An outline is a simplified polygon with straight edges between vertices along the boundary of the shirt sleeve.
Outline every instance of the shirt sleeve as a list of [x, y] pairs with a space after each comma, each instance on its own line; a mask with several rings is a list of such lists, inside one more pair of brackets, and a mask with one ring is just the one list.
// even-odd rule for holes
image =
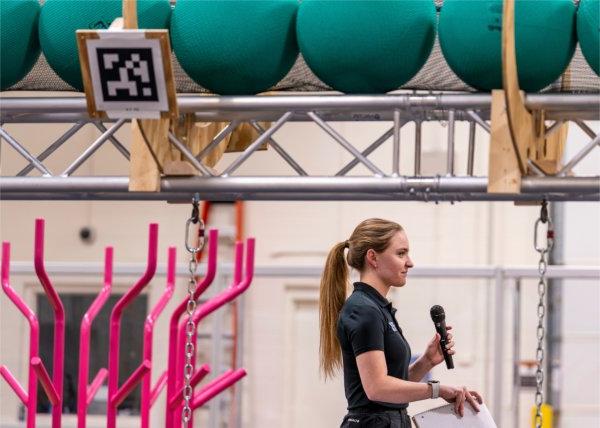
[[346, 330], [355, 357], [365, 352], [375, 350], [384, 350], [384, 331], [381, 313], [378, 309], [368, 305], [362, 305], [354, 307], [347, 317]]

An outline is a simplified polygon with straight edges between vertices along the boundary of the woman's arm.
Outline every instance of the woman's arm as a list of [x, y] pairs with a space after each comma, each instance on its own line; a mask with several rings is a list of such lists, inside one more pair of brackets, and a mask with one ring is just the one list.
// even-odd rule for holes
[[[424, 383], [403, 380], [387, 375], [387, 367], [383, 351], [375, 350], [359, 354], [356, 359], [362, 385], [369, 400], [390, 403], [407, 403], [431, 398], [432, 394], [431, 386]], [[479, 411], [479, 406], [483, 401], [479, 393], [469, 390], [464, 386], [459, 388], [445, 385], [440, 385], [440, 397], [450, 403], [454, 403], [456, 413], [463, 416], [465, 402], [469, 403], [475, 411]]]
[[387, 375], [387, 367], [383, 351], [375, 350], [362, 353], [356, 357], [357, 364], [362, 384], [366, 394], [369, 400], [392, 403], [405, 403], [422, 400], [430, 398], [432, 394], [431, 387], [427, 384], [414, 381], [407, 381]]
[[409, 381], [416, 382], [420, 382], [425, 376], [434, 366], [429, 359], [423, 355], [417, 359], [413, 364], [409, 366], [408, 373], [408, 377]]

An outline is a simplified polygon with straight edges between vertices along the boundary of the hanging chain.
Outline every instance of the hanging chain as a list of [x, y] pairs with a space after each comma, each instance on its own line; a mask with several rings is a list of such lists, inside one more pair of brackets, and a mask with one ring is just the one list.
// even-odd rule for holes
[[[537, 307], [538, 322], [537, 329], [537, 342], [536, 356], [537, 366], [535, 380], [536, 378], [536, 387], [535, 400], [536, 410], [534, 422], [536, 428], [542, 428], [543, 419], [541, 408], [544, 401], [543, 385], [544, 383], [544, 372], [543, 368], [545, 349], [544, 351], [545, 323], [546, 304], [545, 299], [547, 288], [547, 283], [546, 274], [548, 263], [548, 256], [554, 244], [554, 233], [552, 223], [549, 217], [547, 203], [544, 199], [541, 206], [540, 218], [536, 220], [534, 228], [534, 248], [540, 255], [540, 259], [538, 265], [539, 278], [538, 287], [538, 295], [539, 299]], [[538, 233], [538, 229], [545, 227], [546, 227], [545, 238], [538, 244], [538, 237], [542, 235]]]
[[[185, 328], [186, 336], [186, 341], [184, 350], [185, 354], [185, 363], [183, 372], [184, 376], [184, 387], [183, 391], [184, 405], [182, 411], [182, 416], [183, 426], [187, 428], [192, 415], [192, 410], [190, 404], [192, 398], [193, 390], [191, 384], [194, 368], [192, 360], [194, 355], [195, 345], [195, 326], [193, 318], [197, 304], [194, 296], [197, 284], [196, 280], [198, 264], [197, 255], [203, 248], [205, 243], [204, 230], [204, 224], [202, 220], [199, 216], [199, 211], [198, 207], [199, 201], [198, 195], [195, 195], [192, 201], [193, 208], [191, 216], [186, 222], [185, 243], [185, 247], [190, 255], [189, 266], [188, 297], [186, 310], [187, 316], [187, 320]], [[189, 244], [190, 232], [194, 227], [198, 228], [197, 234], [191, 236], [198, 239], [198, 243]]]

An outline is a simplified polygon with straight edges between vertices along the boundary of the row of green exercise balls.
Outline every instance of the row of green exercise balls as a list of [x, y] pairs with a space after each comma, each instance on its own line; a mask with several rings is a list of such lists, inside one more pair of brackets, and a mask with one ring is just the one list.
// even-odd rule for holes
[[[173, 50], [186, 73], [201, 86], [220, 94], [252, 94], [268, 90], [286, 75], [301, 52], [310, 68], [320, 79], [333, 88], [346, 93], [384, 93], [397, 88], [412, 78], [427, 61], [435, 39], [436, 14], [433, 0], [304, 0], [300, 3], [296, 0], [178, 0], [172, 11], [169, 0], [138, 0], [139, 28], [170, 28]], [[61, 78], [78, 90], [83, 89], [74, 30], [106, 28], [121, 12], [121, 0], [46, 0], [41, 10], [37, 0], [2, 0], [0, 11], [1, 89], [6, 89], [19, 81], [28, 73], [39, 56], [40, 46], [48, 62]], [[578, 38], [585, 57], [595, 72], [600, 75], [600, 0], [581, 0], [578, 12], [572, 0], [517, 0], [515, 8], [517, 59], [521, 87], [527, 91], [537, 91], [556, 80], [569, 64]], [[442, 52], [453, 71], [470, 86], [485, 91], [501, 87], [501, 0], [445, 0], [437, 24]]]

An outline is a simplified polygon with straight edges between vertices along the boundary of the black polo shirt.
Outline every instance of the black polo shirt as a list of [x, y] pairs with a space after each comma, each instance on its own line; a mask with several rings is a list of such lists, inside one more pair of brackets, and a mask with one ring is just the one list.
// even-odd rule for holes
[[337, 325], [337, 336], [341, 345], [343, 362], [345, 394], [348, 402], [348, 410], [363, 409], [367, 411], [376, 411], [394, 409], [403, 409], [407, 407], [408, 403], [398, 404], [369, 401], [362, 385], [356, 361], [356, 357], [362, 353], [374, 350], [380, 350], [384, 352], [387, 367], [388, 375], [408, 381], [408, 371], [411, 354], [410, 346], [404, 337], [395, 317], [396, 310], [388, 300], [372, 287], [365, 283], [357, 282], [354, 286], [354, 291], [346, 301], [341, 311]]

